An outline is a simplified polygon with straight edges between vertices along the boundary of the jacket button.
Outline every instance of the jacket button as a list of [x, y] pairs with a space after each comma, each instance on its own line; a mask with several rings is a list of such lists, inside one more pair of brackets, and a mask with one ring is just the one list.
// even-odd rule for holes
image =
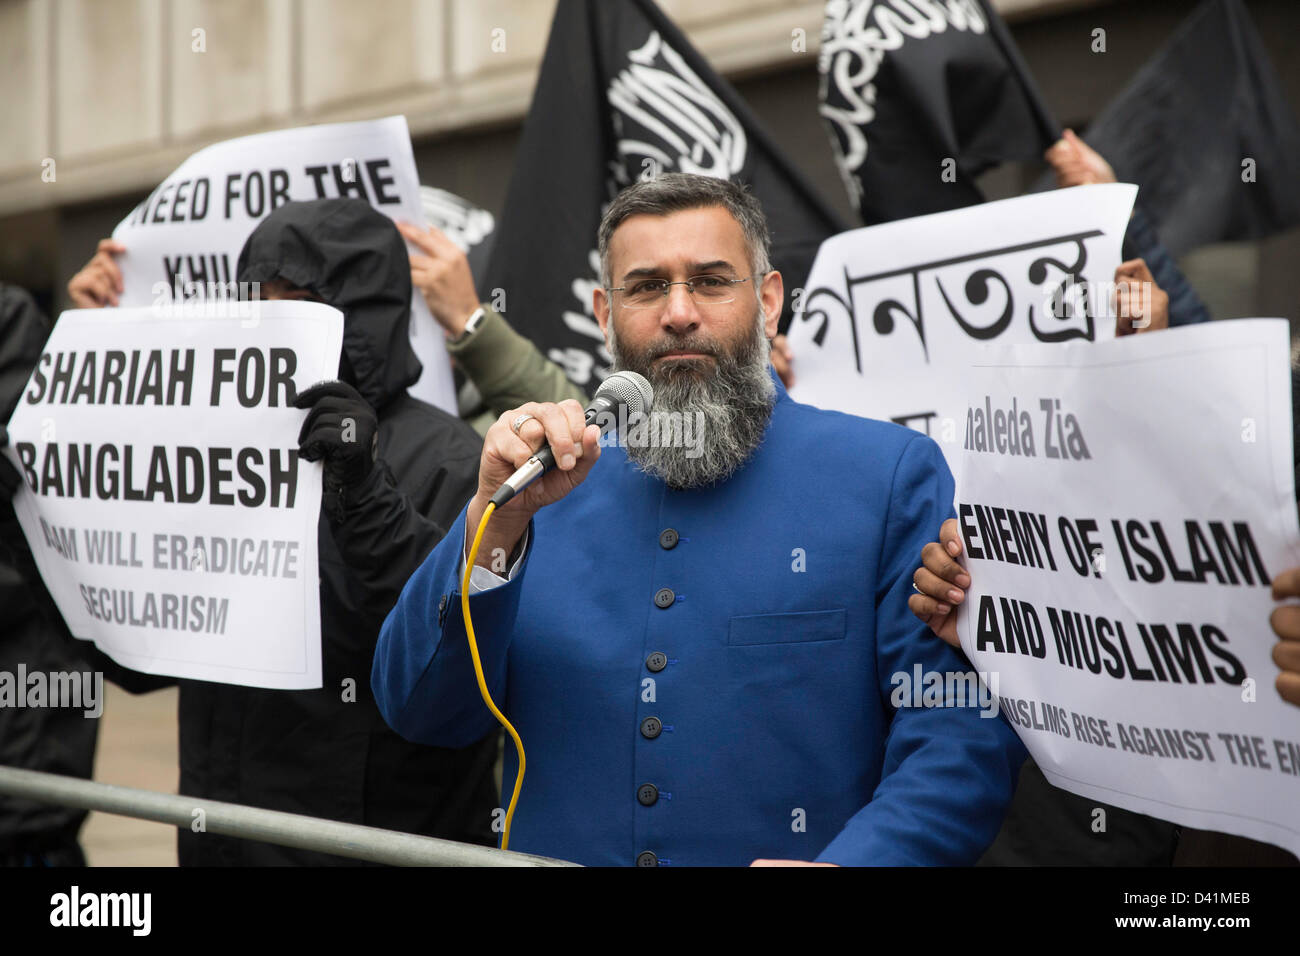
[[666, 655], [661, 652], [653, 652], [646, 658], [645, 665], [650, 672], [660, 672], [666, 667], [667, 661]]
[[646, 783], [640, 786], [637, 791], [637, 798], [639, 803], [644, 806], [650, 806], [656, 803], [659, 795], [659, 791], [655, 785]]
[[675, 600], [675, 595], [672, 589], [667, 588], [663, 588], [656, 592], [654, 599], [655, 604], [660, 608], [667, 608], [673, 604]]
[[662, 548], [666, 550], [671, 550], [678, 544], [679, 536], [675, 529], [669, 528], [662, 531], [659, 537], [659, 542]]
[[636, 856], [636, 866], [641, 867], [654, 867], [658, 866], [658, 860], [656, 854], [650, 851], [644, 851]]
[[650, 739], [654, 739], [660, 735], [663, 725], [659, 718], [652, 716], [644, 718], [640, 725], [640, 731], [643, 737]]

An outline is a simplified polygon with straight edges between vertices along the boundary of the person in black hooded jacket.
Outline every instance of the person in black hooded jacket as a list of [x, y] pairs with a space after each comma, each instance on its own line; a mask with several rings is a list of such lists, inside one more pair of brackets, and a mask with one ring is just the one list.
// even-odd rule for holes
[[[324, 491], [318, 537], [324, 686], [317, 690], [289, 691], [180, 680], [180, 793], [485, 845], [497, 844], [491, 825], [497, 794], [493, 778], [497, 733], [465, 749], [441, 749], [406, 742], [386, 726], [371, 697], [369, 675], [378, 632], [406, 582], [476, 490], [481, 441], [468, 424], [406, 393], [422, 370], [407, 338], [412, 290], [407, 250], [394, 224], [361, 199], [331, 199], [282, 205], [253, 231], [239, 256], [238, 281], [261, 284], [262, 298], [314, 298], [345, 313], [340, 381], [315, 386], [298, 395], [298, 406], [311, 408], [300, 439], [300, 456], [324, 461]], [[180, 829], [177, 849], [181, 865], [335, 864], [348, 862], [337, 857]]]

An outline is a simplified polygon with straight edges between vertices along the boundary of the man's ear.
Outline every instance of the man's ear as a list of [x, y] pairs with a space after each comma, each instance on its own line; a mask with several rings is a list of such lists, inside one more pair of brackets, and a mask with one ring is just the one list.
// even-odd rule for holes
[[784, 292], [783, 279], [780, 273], [774, 270], [765, 275], [762, 280], [760, 290], [760, 297], [765, 317], [764, 327], [766, 336], [770, 340], [777, 335], [779, 318], [781, 314], [784, 301]]
[[608, 337], [606, 331], [609, 319], [610, 303], [608, 294], [604, 288], [596, 287], [593, 291], [593, 310], [598, 322], [601, 332], [608, 342]]

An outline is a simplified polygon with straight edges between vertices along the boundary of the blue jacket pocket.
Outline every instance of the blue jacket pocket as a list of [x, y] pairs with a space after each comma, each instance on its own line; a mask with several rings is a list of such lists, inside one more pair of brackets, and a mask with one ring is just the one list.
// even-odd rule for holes
[[846, 632], [846, 610], [841, 608], [832, 610], [736, 616], [730, 618], [727, 644], [734, 646], [806, 643], [844, 640]]

